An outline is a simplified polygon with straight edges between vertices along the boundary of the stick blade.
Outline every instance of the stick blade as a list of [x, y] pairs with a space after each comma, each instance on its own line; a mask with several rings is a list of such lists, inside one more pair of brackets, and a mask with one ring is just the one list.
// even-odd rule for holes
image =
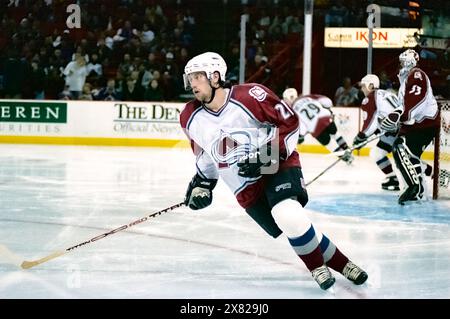
[[23, 261], [21, 265], [21, 268], [24, 269], [28, 269], [58, 257], [66, 253], [66, 251], [57, 251], [47, 256], [37, 260], [31, 261]]

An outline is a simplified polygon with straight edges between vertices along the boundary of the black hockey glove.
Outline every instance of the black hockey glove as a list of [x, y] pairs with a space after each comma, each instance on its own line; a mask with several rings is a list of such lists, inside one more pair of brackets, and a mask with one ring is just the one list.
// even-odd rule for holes
[[360, 131], [354, 139], [353, 142], [353, 147], [358, 150], [359, 149], [360, 149], [365, 145], [364, 143], [367, 139], [367, 138], [364, 133], [361, 132]]
[[354, 158], [350, 149], [346, 149], [342, 155], [338, 157], [349, 165], [353, 162]]
[[387, 115], [380, 123], [380, 128], [388, 132], [396, 132], [399, 128], [400, 122], [400, 118], [402, 114], [402, 110], [395, 110]]
[[304, 142], [305, 138], [303, 135], [299, 135], [298, 140], [299, 141], [296, 143], [301, 144]]
[[200, 175], [196, 174], [192, 179], [188, 186], [184, 201], [185, 205], [194, 210], [202, 209], [208, 206], [212, 203], [213, 196], [212, 195], [212, 191], [216, 185], [218, 180], [216, 179], [206, 179], [201, 177]]
[[259, 149], [255, 151], [249, 153], [239, 158], [237, 163], [238, 169], [239, 167], [238, 174], [240, 176], [249, 178], [253, 177], [257, 177], [261, 175], [261, 167], [270, 165], [276, 163], [277, 159], [271, 158], [271, 148], [269, 144], [263, 146]]

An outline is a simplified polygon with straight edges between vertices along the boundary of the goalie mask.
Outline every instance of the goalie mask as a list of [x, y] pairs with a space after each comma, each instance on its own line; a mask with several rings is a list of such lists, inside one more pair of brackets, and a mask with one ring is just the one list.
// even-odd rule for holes
[[416, 66], [418, 61], [419, 61], [419, 54], [415, 51], [411, 49], [408, 49], [399, 55], [399, 60], [401, 68], [401, 69], [405, 69], [409, 71], [411, 69]]
[[213, 52], [207, 52], [202, 54], [201, 54], [194, 57], [188, 61], [185, 67], [183, 77], [185, 90], [190, 90], [191, 88], [189, 78], [189, 74], [196, 72], [204, 72], [210, 81], [214, 72], [219, 72], [220, 76], [220, 80], [222, 84], [225, 82], [225, 76], [227, 71], [227, 67], [226, 63], [222, 57], [218, 54]]

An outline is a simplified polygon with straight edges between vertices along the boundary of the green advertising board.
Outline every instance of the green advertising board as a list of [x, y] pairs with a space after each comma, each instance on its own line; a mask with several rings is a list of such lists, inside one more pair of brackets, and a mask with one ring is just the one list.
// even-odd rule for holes
[[34, 102], [18, 101], [0, 101], [0, 122], [25, 122], [48, 123], [67, 123], [67, 103]]

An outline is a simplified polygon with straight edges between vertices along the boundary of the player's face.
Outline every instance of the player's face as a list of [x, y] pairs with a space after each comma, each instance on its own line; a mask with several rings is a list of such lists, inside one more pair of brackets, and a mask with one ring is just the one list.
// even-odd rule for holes
[[368, 96], [371, 91], [371, 90], [368, 89], [366, 85], [367, 84], [363, 84], [361, 85], [361, 89], [366, 97], [367, 96]]
[[192, 93], [193, 92], [196, 99], [202, 102], [207, 101], [209, 101], [211, 97], [212, 91], [209, 80], [204, 72], [195, 72], [188, 75], [188, 80], [192, 89]]

